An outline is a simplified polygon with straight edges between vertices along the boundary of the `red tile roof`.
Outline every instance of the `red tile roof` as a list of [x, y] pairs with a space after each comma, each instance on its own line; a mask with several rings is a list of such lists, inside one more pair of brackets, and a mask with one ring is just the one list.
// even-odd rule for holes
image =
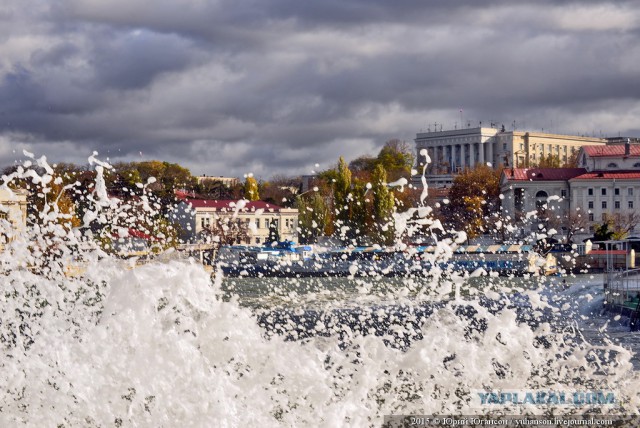
[[[234, 211], [236, 208], [236, 204], [241, 201], [233, 200], [217, 200], [195, 199], [184, 199], [183, 201], [190, 204], [194, 208], [212, 208], [219, 210]], [[251, 201], [246, 203], [245, 207], [240, 211], [254, 211], [260, 209], [267, 211], [277, 212], [284, 208], [279, 206], [267, 203], [263, 201]]]
[[627, 254], [627, 250], [593, 250], [590, 252], [586, 254], [591, 255], [604, 255], [608, 254], [612, 255], [621, 254]]
[[507, 168], [502, 171], [510, 180], [523, 181], [565, 181], [580, 175], [586, 173], [586, 169], [582, 168]]
[[[582, 147], [584, 151], [588, 156], [593, 157], [620, 157], [624, 156], [625, 152], [625, 144], [617, 144], [615, 145], [608, 145], [604, 146], [598, 145], [584, 146]], [[630, 144], [630, 156], [636, 157], [640, 157], [640, 145], [636, 144]]]
[[607, 171], [597, 172], [599, 171], [594, 171], [577, 176], [572, 179], [640, 179], [640, 171], [619, 171], [613, 172]]

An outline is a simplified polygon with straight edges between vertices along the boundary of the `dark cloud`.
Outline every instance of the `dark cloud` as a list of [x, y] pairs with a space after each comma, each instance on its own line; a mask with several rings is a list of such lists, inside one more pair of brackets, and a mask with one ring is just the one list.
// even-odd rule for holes
[[58, 160], [79, 160], [96, 150], [113, 160], [159, 158], [184, 164], [195, 172], [219, 175], [309, 173], [315, 163], [329, 167], [341, 154], [348, 158], [377, 151], [388, 138], [414, 139], [416, 133], [437, 121], [447, 127], [459, 125], [461, 107], [465, 122], [495, 121], [513, 126], [564, 132], [638, 135], [640, 84], [640, 7], [634, 2], [584, 1], [560, 4], [556, 2], [470, 1], [343, 1], [303, 2], [291, 0], [257, 1], [189, 1], [157, 0], [152, 6], [143, 1], [54, 0], [29, 7], [19, 0], [8, 0], [0, 6], [0, 163], [11, 163], [23, 147]]

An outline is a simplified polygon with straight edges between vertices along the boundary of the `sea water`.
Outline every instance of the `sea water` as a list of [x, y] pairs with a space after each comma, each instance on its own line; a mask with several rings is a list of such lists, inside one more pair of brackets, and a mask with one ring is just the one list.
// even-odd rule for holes
[[[171, 252], [144, 265], [115, 258], [96, 246], [88, 227], [71, 229], [46, 221], [44, 226], [31, 226], [24, 236], [18, 236], [0, 256], [2, 267], [0, 303], [0, 426], [52, 426], [380, 426], [385, 415], [476, 414], [497, 412], [495, 407], [478, 407], [474, 395], [479, 391], [517, 390], [582, 392], [587, 391], [614, 391], [617, 406], [553, 407], [504, 403], [498, 413], [553, 414], [599, 412], [638, 413], [640, 377], [636, 366], [637, 341], [618, 324], [611, 323], [600, 313], [601, 286], [585, 277], [559, 279], [474, 277], [458, 272], [435, 272], [420, 278], [226, 279], [206, 271], [199, 263]], [[127, 220], [117, 203], [108, 198], [98, 178], [84, 223], [101, 218]], [[75, 275], [68, 275], [71, 264], [83, 266]], [[42, 184], [48, 181], [45, 158], [37, 161], [46, 171]], [[109, 167], [96, 161], [97, 169]]]

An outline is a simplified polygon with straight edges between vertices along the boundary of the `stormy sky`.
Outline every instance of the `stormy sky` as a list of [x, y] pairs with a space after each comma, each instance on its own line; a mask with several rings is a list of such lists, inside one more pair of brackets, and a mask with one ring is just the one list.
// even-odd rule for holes
[[640, 1], [603, 2], [398, 0], [153, 0], [1, 0], [0, 5], [0, 165], [6, 166], [21, 158], [23, 148], [56, 161], [84, 163], [93, 150], [113, 161], [160, 159], [185, 165], [195, 174], [238, 176], [251, 172], [263, 179], [275, 174], [304, 174], [333, 165], [341, 154], [349, 160], [363, 154], [374, 154], [392, 137], [414, 142], [415, 134], [437, 123], [449, 127], [495, 123], [513, 129], [604, 136], [640, 136]]

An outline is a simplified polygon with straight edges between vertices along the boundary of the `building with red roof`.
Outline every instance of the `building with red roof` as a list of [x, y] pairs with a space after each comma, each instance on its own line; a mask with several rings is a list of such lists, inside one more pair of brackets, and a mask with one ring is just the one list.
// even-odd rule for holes
[[262, 201], [198, 199], [177, 195], [181, 200], [174, 212], [175, 219], [181, 227], [182, 239], [188, 242], [196, 242], [222, 238], [226, 244], [242, 244], [261, 245], [269, 242], [270, 236], [277, 235], [280, 241], [298, 241], [298, 210], [293, 208], [285, 208]]
[[605, 146], [584, 146], [579, 150], [578, 161], [581, 168], [508, 168], [503, 171], [501, 178], [501, 191], [503, 195], [503, 210], [522, 224], [521, 233], [525, 234], [539, 229], [540, 218], [552, 218], [545, 226], [557, 228], [559, 240], [579, 223], [584, 228], [575, 234], [574, 241], [593, 236], [593, 232], [596, 226], [607, 223], [614, 228], [626, 230], [629, 235], [640, 233], [640, 216], [636, 213], [640, 205], [640, 145], [628, 143]]

